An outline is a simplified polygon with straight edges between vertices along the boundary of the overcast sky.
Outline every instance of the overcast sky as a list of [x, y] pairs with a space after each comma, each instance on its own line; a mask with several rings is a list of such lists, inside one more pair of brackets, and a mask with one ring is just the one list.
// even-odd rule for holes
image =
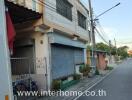
[[[116, 38], [118, 46], [119, 45], [124, 45], [122, 44], [124, 43], [126, 43], [131, 42], [131, 43], [129, 43], [129, 45], [132, 49], [131, 45], [132, 45], [132, 12], [131, 13], [132, 9], [132, 0], [91, 0], [92, 2], [93, 7], [95, 15], [97, 15], [110, 8], [120, 2], [121, 2], [121, 5], [113, 9], [107, 13], [103, 15], [100, 17], [99, 18], [101, 24], [104, 29], [106, 34], [113, 42], [114, 38]], [[84, 4], [88, 7], [88, 0], [81, 0]], [[125, 46], [126, 44], [124, 44]]]

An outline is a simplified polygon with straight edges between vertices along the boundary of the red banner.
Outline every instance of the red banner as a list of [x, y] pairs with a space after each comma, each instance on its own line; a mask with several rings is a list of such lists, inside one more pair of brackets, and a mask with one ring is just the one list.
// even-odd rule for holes
[[7, 31], [8, 43], [11, 55], [13, 52], [13, 44], [15, 35], [15, 31], [14, 26], [13, 24], [9, 13], [7, 9], [6, 12], [6, 19]]

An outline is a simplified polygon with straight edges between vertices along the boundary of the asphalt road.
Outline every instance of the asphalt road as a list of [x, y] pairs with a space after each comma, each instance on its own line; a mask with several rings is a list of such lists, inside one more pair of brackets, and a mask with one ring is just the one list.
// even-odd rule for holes
[[[120, 64], [118, 68], [113, 71], [110, 75], [101, 82], [95, 86], [90, 90], [88, 92], [87, 94], [86, 91], [83, 96], [80, 97], [76, 100], [132, 100], [132, 59], [128, 59], [125, 61], [121, 64]], [[93, 91], [95, 92], [90, 93], [89, 92], [90, 92]], [[98, 91], [101, 90], [101, 92]], [[87, 96], [85, 95], [86, 93], [87, 95]], [[94, 94], [95, 93], [95, 96]]]

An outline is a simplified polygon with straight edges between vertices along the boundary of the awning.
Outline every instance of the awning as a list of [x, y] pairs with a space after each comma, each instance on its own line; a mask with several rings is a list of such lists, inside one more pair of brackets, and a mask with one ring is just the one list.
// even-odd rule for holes
[[35, 20], [41, 18], [42, 14], [39, 13], [27, 8], [23, 6], [21, 6], [17, 4], [15, 4], [12, 2], [5, 0], [5, 3], [8, 8], [11, 18], [14, 24], [20, 23], [28, 21]]

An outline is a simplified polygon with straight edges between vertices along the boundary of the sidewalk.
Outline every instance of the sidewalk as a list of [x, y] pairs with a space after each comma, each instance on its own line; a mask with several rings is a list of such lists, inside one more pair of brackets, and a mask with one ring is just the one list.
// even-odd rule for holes
[[[102, 79], [108, 74], [112, 71], [106, 70], [106, 71], [102, 71], [104, 72], [100, 75], [95, 76], [91, 78], [87, 78], [80, 80], [80, 82], [75, 85], [70, 87], [66, 90], [64, 91], [82, 91], [83, 92], [90, 87]], [[70, 97], [66, 96], [62, 96], [64, 97], [60, 96], [53, 96], [55, 97], [51, 96], [53, 97], [43, 97], [35, 99], [36, 100], [73, 100], [73, 99], [77, 97], [75, 96]]]

